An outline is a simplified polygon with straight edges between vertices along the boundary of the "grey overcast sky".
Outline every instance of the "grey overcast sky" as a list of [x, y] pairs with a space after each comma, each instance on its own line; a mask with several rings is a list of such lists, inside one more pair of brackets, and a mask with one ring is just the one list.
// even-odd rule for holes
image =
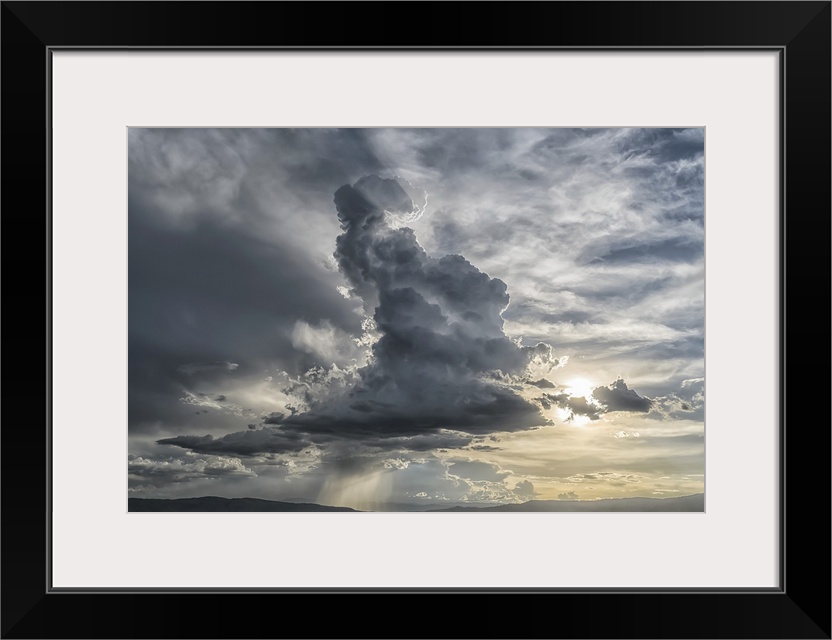
[[513, 503], [536, 499], [681, 496], [704, 491], [704, 129], [151, 129], [131, 128], [129, 134], [129, 489], [131, 497], [257, 497], [369, 509], [400, 505]]

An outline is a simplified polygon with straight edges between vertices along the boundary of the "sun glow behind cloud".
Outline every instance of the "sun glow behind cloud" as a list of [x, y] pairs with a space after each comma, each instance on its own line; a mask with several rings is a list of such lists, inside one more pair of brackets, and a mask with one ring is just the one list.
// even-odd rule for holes
[[571, 378], [565, 382], [565, 390], [570, 396], [583, 397], [587, 399], [591, 398], [593, 389], [598, 386], [588, 379], [579, 377], [577, 378]]

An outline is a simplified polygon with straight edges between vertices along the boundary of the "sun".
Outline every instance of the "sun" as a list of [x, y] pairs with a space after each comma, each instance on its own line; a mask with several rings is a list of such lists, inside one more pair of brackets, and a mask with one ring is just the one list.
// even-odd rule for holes
[[572, 425], [580, 427], [588, 424], [592, 421], [588, 416], [579, 414], [572, 414]]
[[566, 391], [569, 395], [574, 396], [583, 397], [588, 399], [591, 397], [593, 389], [597, 386], [591, 381], [585, 378], [574, 378], [566, 382]]

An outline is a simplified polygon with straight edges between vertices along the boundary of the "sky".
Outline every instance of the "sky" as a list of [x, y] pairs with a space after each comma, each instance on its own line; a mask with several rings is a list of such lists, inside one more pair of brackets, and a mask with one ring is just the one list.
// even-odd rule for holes
[[604, 498], [681, 496], [704, 492], [704, 128], [216, 129], [131, 128], [128, 132], [128, 490], [131, 498], [250, 497], [379, 510]]

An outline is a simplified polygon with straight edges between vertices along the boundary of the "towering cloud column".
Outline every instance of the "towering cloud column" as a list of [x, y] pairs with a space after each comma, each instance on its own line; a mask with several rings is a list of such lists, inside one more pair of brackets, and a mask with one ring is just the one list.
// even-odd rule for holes
[[343, 232], [337, 239], [335, 257], [354, 294], [363, 300], [366, 313], [372, 314], [381, 337], [373, 346], [371, 362], [361, 371], [361, 380], [344, 401], [314, 408], [307, 413], [289, 417], [283, 423], [285, 427], [332, 431], [347, 436], [412, 436], [440, 429], [452, 429], [474, 434], [516, 430], [545, 423], [538, 409], [487, 373], [517, 374], [524, 370], [530, 355], [504, 334], [501, 314], [510, 301], [505, 283], [478, 270], [461, 255], [449, 255], [438, 259], [427, 256], [411, 228], [392, 228], [386, 221], [391, 216], [409, 216], [420, 210], [398, 181], [369, 176], [337, 190], [334, 201]]

